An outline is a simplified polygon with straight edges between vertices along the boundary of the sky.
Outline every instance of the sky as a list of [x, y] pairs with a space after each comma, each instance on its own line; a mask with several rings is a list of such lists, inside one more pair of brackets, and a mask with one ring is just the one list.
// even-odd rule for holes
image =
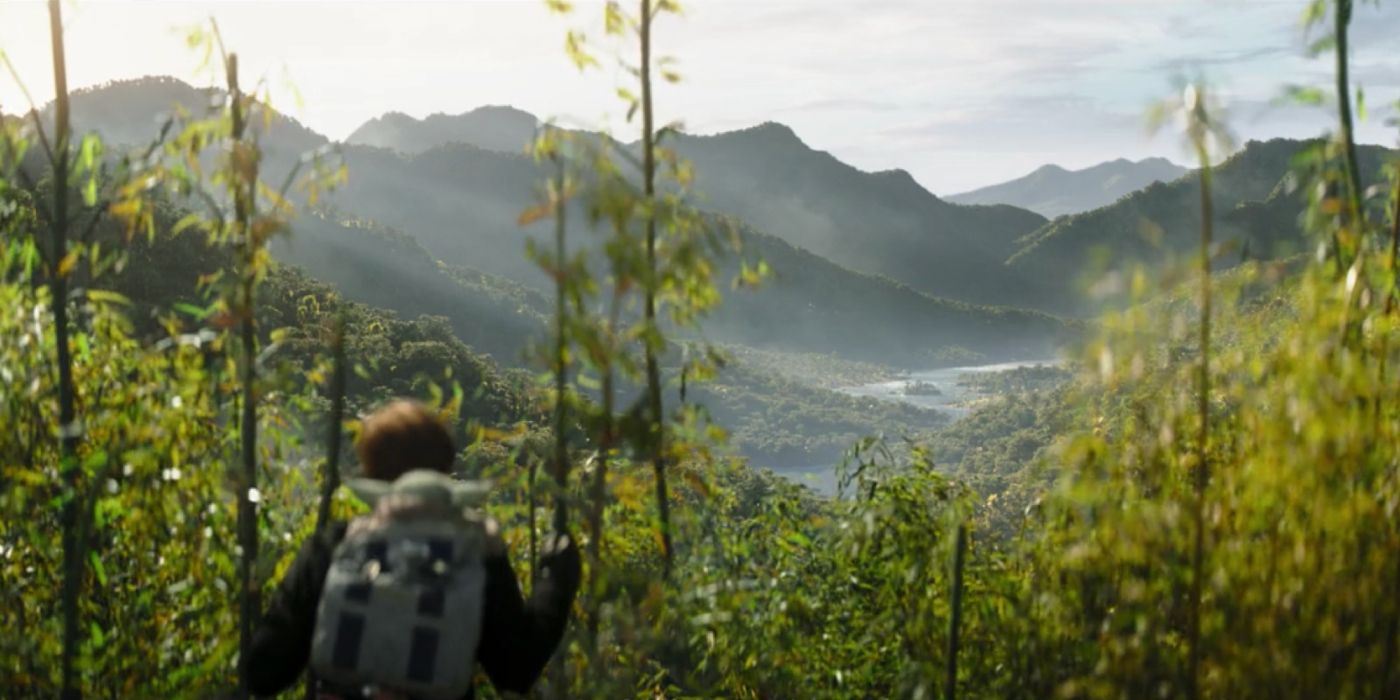
[[[808, 144], [865, 170], [905, 169], [931, 191], [947, 195], [1018, 177], [1048, 162], [1075, 169], [1111, 159], [1159, 156], [1187, 162], [1178, 135], [1148, 135], [1143, 116], [1151, 102], [1173, 93], [1175, 78], [1202, 76], [1216, 86], [1237, 139], [1313, 136], [1330, 127], [1330, 112], [1275, 104], [1286, 85], [1329, 85], [1332, 61], [1307, 57], [1297, 0], [688, 0], [683, 17], [662, 17], [653, 31], [658, 55], [675, 56], [682, 81], [657, 89], [658, 117], [682, 120], [688, 131], [711, 134], [773, 120], [789, 125]], [[617, 65], [624, 49], [602, 36], [600, 3], [579, 1], [570, 17], [551, 16], [542, 0], [341, 1], [279, 0], [64, 0], [71, 88], [146, 75], [171, 75], [205, 86], [213, 80], [184, 42], [182, 30], [214, 16], [228, 46], [239, 53], [244, 75], [264, 76], [276, 105], [332, 139], [343, 139], [365, 121], [391, 110], [418, 117], [506, 103], [575, 126], [610, 129], [621, 137], [631, 129], [615, 90], [631, 78]], [[1359, 3], [1354, 24], [1354, 78], [1365, 91], [1369, 114], [1358, 130], [1361, 141], [1394, 145], [1397, 131], [1385, 123], [1400, 95], [1400, 3]], [[39, 0], [0, 0], [0, 45], [38, 104], [53, 97], [46, 8]], [[570, 27], [584, 32], [602, 59], [602, 67], [580, 75], [562, 51]], [[14, 114], [26, 105], [13, 77], [0, 74], [0, 110]]]

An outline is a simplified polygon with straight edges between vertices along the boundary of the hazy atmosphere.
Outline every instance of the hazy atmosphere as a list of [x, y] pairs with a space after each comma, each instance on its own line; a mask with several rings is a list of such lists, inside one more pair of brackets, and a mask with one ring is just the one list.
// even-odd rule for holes
[[9, 698], [413, 699], [1214, 700], [1400, 700], [1400, 0], [932, 0], [270, 1], [0, 0], [0, 625], [0, 697]]
[[[724, 131], [772, 120], [790, 125], [808, 144], [865, 170], [905, 169], [935, 194], [954, 194], [1022, 175], [1045, 162], [1076, 168], [1120, 157], [1184, 157], [1175, 138], [1148, 139], [1142, 115], [1147, 104], [1170, 86], [1172, 77], [1206, 75], [1221, 88], [1241, 139], [1312, 135], [1328, 122], [1321, 110], [1272, 106], [1284, 83], [1308, 83], [1327, 76], [1328, 64], [1304, 58], [1305, 39], [1292, 4], [1278, 0], [992, 0], [980, 1], [705, 0], [686, 5], [686, 20], [670, 23], [668, 53], [679, 58], [686, 82], [659, 90], [662, 118], [681, 117], [696, 134]], [[560, 46], [564, 20], [543, 15], [535, 0], [472, 0], [428, 2], [93, 0], [75, 4], [68, 20], [75, 47], [71, 82], [76, 88], [115, 79], [166, 74], [204, 84], [177, 30], [216, 15], [228, 41], [241, 47], [249, 76], [266, 76], [281, 107], [332, 139], [345, 137], [366, 120], [392, 110], [422, 118], [436, 112], [455, 114], [485, 105], [513, 105], [545, 118], [594, 127], [621, 122], [609, 88], [619, 82], [615, 69], [571, 79]], [[1384, 50], [1400, 31], [1400, 6], [1360, 2], [1357, 11], [1355, 78], [1375, 107], [1357, 132], [1363, 142], [1390, 142], [1383, 120], [1400, 91], [1396, 76], [1400, 54]], [[43, 24], [44, 5], [39, 0], [8, 0], [0, 6], [0, 41], [39, 102], [50, 100], [46, 35], [30, 28]], [[0, 84], [0, 106], [12, 112], [24, 104], [12, 82]], [[284, 86], [291, 82], [305, 99], [301, 110]], [[596, 37], [602, 26], [583, 23]], [[131, 31], [110, 32], [116, 22]], [[601, 4], [579, 2], [581, 11]]]

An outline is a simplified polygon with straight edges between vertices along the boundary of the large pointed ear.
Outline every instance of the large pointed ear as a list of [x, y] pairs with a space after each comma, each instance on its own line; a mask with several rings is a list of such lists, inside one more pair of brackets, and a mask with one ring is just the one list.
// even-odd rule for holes
[[392, 491], [392, 483], [380, 480], [367, 478], [350, 478], [343, 483], [361, 500], [373, 508], [382, 497]]
[[453, 481], [451, 486], [452, 502], [454, 507], [461, 508], [476, 508], [485, 504], [490, 492], [490, 483], [485, 481]]

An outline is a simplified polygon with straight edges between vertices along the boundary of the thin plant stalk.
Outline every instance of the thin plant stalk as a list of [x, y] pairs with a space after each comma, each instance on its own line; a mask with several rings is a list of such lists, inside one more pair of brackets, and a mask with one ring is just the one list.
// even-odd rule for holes
[[[326, 457], [322, 469], [322, 487], [315, 532], [318, 537], [323, 535], [329, 527], [334, 494], [340, 483], [340, 470], [339, 466], [342, 437], [346, 384], [345, 315], [342, 310], [335, 321], [332, 338], [333, 365], [330, 390], [332, 402], [327, 433]], [[315, 699], [317, 682], [314, 674], [308, 668], [305, 685], [305, 699], [311, 700]]]
[[[1400, 554], [1395, 560], [1392, 582], [1391, 610], [1385, 630], [1382, 667], [1383, 679], [1379, 685], [1381, 697], [1394, 697], [1400, 694], [1400, 669], [1396, 666], [1397, 648], [1400, 643]], [[1397, 165], [1391, 202], [1390, 245], [1388, 264], [1391, 286], [1386, 300], [1385, 313], [1388, 318], [1394, 313], [1397, 288], [1400, 284], [1400, 269], [1397, 265], [1400, 257], [1400, 165]], [[1389, 352], [1389, 334], [1382, 337], [1379, 382], [1381, 386], [1386, 386], [1386, 371]], [[1378, 404], [1376, 417], [1379, 423], [1380, 408]]]
[[[656, 175], [653, 100], [651, 80], [651, 42], [652, 8], [651, 0], [641, 0], [640, 29], [640, 59], [641, 107], [643, 122], [643, 179], [646, 208], [645, 236], [646, 248], [645, 322], [649, 332], [654, 332], [656, 325], [656, 303], [657, 279], [656, 242], [657, 232], [655, 186]], [[665, 432], [660, 379], [656, 351], [650, 336], [645, 343], [645, 365], [648, 394], [648, 410], [653, 433], [650, 442], [652, 463], [655, 474], [656, 494], [665, 573], [669, 577], [672, 564], [673, 552], [664, 451]]]
[[1212, 303], [1211, 296], [1211, 260], [1210, 251], [1213, 235], [1213, 203], [1211, 193], [1212, 172], [1209, 157], [1203, 140], [1197, 140], [1196, 149], [1201, 168], [1200, 173], [1201, 223], [1200, 272], [1201, 276], [1199, 338], [1201, 359], [1199, 367], [1198, 406], [1199, 421], [1194, 482], [1192, 572], [1189, 596], [1188, 645], [1188, 698], [1200, 698], [1199, 682], [1202, 581], [1204, 575], [1205, 525], [1205, 498], [1209, 476], [1207, 444], [1209, 431], [1210, 349]]
[[536, 484], [538, 466], [536, 458], [529, 454], [528, 442], [522, 441], [520, 449], [521, 457], [527, 461], [527, 526], [529, 533], [529, 577], [533, 588], [537, 579], [538, 569], [537, 499]]
[[[553, 450], [551, 465], [556, 484], [555, 507], [553, 518], [554, 537], [562, 537], [567, 525], [566, 488], [567, 484], [568, 458], [565, 432], [567, 415], [566, 397], [567, 385], [567, 354], [566, 259], [566, 206], [565, 193], [566, 179], [564, 165], [556, 153], [552, 158], [556, 167], [555, 176], [551, 186], [551, 198], [554, 206], [555, 236], [554, 272], [556, 297], [555, 320], [555, 341], [551, 362], [551, 369], [554, 377]], [[563, 697], [566, 683], [564, 664], [565, 655], [562, 644], [551, 662], [551, 687], [554, 697]]]
[[[241, 248], [237, 310], [240, 321], [241, 375], [242, 394], [240, 428], [241, 450], [241, 469], [237, 516], [238, 541], [241, 551], [239, 579], [240, 590], [240, 686], [244, 697], [248, 695], [248, 661], [250, 657], [254, 622], [260, 610], [260, 590], [254, 579], [258, 548], [256, 505], [251, 494], [257, 483], [257, 454], [256, 331], [254, 315], [256, 276], [252, 268], [256, 255], [256, 244], [251, 221], [256, 178], [256, 161], [252, 173], [243, 173], [241, 167], [233, 183], [234, 223]], [[239, 84], [237, 55], [230, 53], [225, 59], [231, 119], [231, 158], [238, 160], [247, 125], [243, 108], [243, 96]]]
[[323, 533], [330, 524], [333, 496], [340, 483], [340, 472], [339, 468], [346, 386], [345, 316], [343, 310], [337, 317], [333, 330], [332, 341], [333, 364], [331, 382], [331, 407], [327, 435], [326, 459], [323, 465], [321, 498], [318, 510], [316, 530], [318, 534]]
[[567, 525], [566, 486], [569, 467], [565, 432], [567, 416], [566, 396], [568, 379], [567, 362], [567, 349], [566, 264], [566, 201], [565, 196], [566, 178], [563, 162], [555, 155], [556, 173], [553, 194], [554, 198], [556, 282], [555, 339], [553, 362], [555, 385], [555, 401], [553, 421], [554, 438], [553, 469], [558, 489], [555, 504], [553, 528], [556, 535], [562, 535]]
[[[594, 597], [593, 608], [587, 622], [589, 642], [596, 650], [600, 617], [598, 600], [603, 588], [602, 562], [603, 520], [606, 503], [606, 480], [614, 439], [614, 416], [615, 400], [614, 373], [611, 362], [602, 368], [601, 388], [602, 408], [597, 464], [594, 471], [590, 497], [591, 509], [589, 516], [590, 540], [589, 544], [590, 584]], [[610, 345], [614, 337], [619, 307], [619, 298], [614, 296], [611, 313], [606, 323], [606, 332]]]
[[[1393, 314], [1395, 307], [1395, 300], [1400, 282], [1397, 278], [1397, 253], [1400, 253], [1400, 171], [1397, 171], [1391, 201], [1390, 244], [1388, 267], [1390, 282], [1383, 314], [1388, 317]], [[1381, 344], [1378, 362], [1378, 386], [1386, 386], [1389, 356], [1389, 334], [1381, 336]], [[1377, 431], [1379, 430], [1383, 407], [1381, 398], [1379, 394], [1375, 399], [1373, 409]], [[1387, 638], [1388, 651], [1395, 645], [1394, 633]]]
[[961, 523], [957, 526], [953, 565], [953, 575], [951, 595], [951, 612], [949, 626], [945, 673], [944, 696], [945, 700], [954, 700], [956, 696], [957, 662], [960, 645], [960, 630], [964, 588], [963, 584], [968, 535], [966, 525]]
[[1352, 12], [1353, 0], [1335, 0], [1335, 33], [1336, 85], [1346, 181], [1347, 211], [1353, 225], [1359, 227], [1363, 224], [1361, 200], [1361, 184], [1355, 144], [1350, 92], [1348, 58], [1348, 30]]
[[[1397, 266], [1397, 259], [1400, 254], [1400, 165], [1397, 165], [1396, 180], [1392, 193], [1392, 206], [1390, 228], [1390, 245], [1388, 265], [1391, 277], [1391, 292], [1387, 295], [1386, 314], [1392, 314], [1395, 308], [1396, 287], [1400, 284], [1396, 274], [1400, 274], [1400, 270]], [[1384, 353], [1381, 360], [1385, 359]]]
[[61, 465], [66, 493], [62, 510], [63, 544], [61, 697], [66, 700], [80, 698], [76, 666], [80, 639], [79, 594], [85, 571], [80, 536], [80, 499], [78, 495], [80, 472], [77, 457], [79, 429], [77, 424], [67, 309], [67, 282], [64, 262], [67, 256], [69, 149], [71, 134], [70, 108], [66, 74], [66, 60], [60, 0], [48, 1], [55, 87], [55, 149], [53, 153], [53, 209], [50, 225], [52, 248], [49, 281], [54, 320], [59, 408]]

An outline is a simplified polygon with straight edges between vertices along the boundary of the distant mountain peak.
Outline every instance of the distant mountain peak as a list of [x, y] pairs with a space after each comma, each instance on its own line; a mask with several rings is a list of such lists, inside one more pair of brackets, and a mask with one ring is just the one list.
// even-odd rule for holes
[[389, 111], [378, 117], [372, 118], [370, 122], [414, 123], [419, 120], [403, 112], [397, 111]]
[[421, 119], [399, 112], [390, 112], [367, 121], [346, 138], [346, 143], [387, 148], [409, 154], [421, 153], [443, 145], [456, 142], [465, 143], [482, 149], [507, 152], [520, 152], [533, 137], [539, 121], [533, 114], [508, 105], [488, 105], [455, 115], [438, 112]]
[[1173, 180], [1186, 173], [1186, 169], [1159, 156], [1134, 162], [1125, 158], [1119, 158], [1081, 169], [1071, 170], [1055, 164], [1043, 165], [1025, 176], [1003, 183], [948, 197], [947, 201], [962, 204], [1009, 204], [1029, 209], [1050, 218], [1092, 210], [1110, 204], [1123, 196], [1157, 182]]
[[468, 114], [475, 113], [498, 115], [508, 116], [536, 122], [540, 121], [536, 116], [529, 112], [510, 105], [483, 105], [469, 111]]
[[767, 120], [755, 126], [751, 130], [758, 133], [766, 133], [777, 134], [793, 138], [798, 138], [795, 131], [789, 126], [780, 122]]
[[[193, 117], [202, 117], [222, 108], [225, 93], [220, 88], [195, 86], [181, 79], [164, 75], [149, 75], [136, 78], [114, 80], [76, 89], [71, 92], [72, 121], [75, 132], [96, 131], [108, 145], [133, 146], [149, 144], [156, 138], [176, 107], [188, 111]], [[269, 151], [302, 152], [324, 144], [326, 139], [287, 114], [263, 103], [257, 103], [253, 110], [270, 112], [273, 118], [265, 134], [263, 144]], [[41, 109], [45, 119], [52, 119], [53, 102]]]
[[804, 148], [809, 148], [791, 127], [779, 122], [765, 121], [757, 125], [721, 132], [706, 136], [693, 136], [695, 138], [745, 142], [750, 141], [756, 141], [768, 144], [783, 144], [800, 146]]
[[895, 168], [871, 173], [876, 177], [888, 182], [890, 186], [899, 188], [907, 192], [913, 192], [920, 196], [934, 197], [917, 180], [910, 172], [901, 168]]
[[209, 88], [198, 88], [184, 80], [168, 75], [147, 75], [139, 77], [115, 79], [92, 85], [77, 88], [71, 91], [72, 96], [104, 92], [104, 91], [140, 88], [161, 87], [192, 92], [205, 90]]

